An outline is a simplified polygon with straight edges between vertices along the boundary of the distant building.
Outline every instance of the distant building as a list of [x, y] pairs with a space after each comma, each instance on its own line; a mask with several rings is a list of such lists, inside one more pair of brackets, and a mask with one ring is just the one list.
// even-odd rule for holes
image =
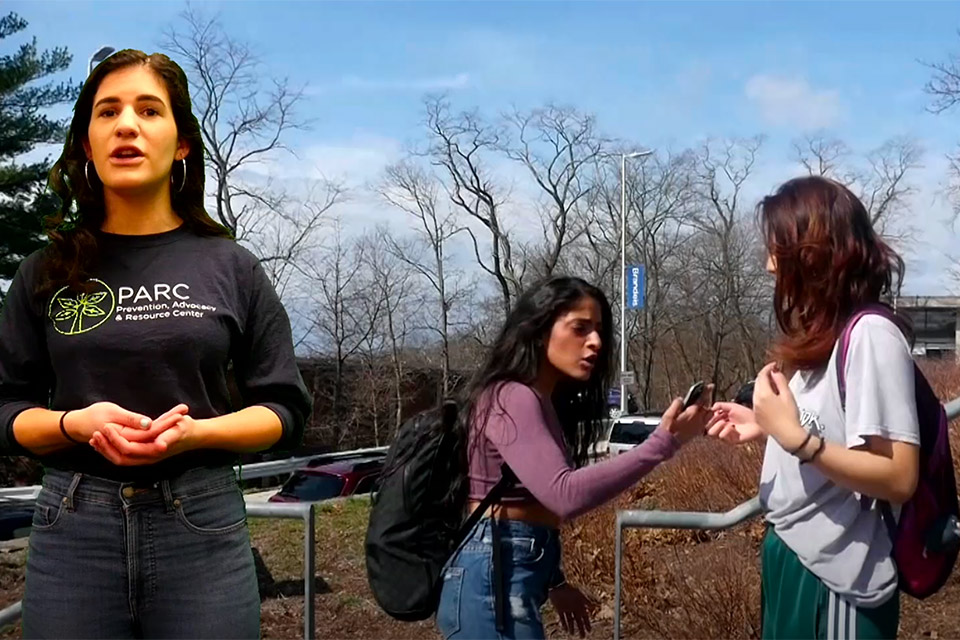
[[911, 320], [915, 334], [914, 355], [919, 357], [934, 358], [953, 358], [960, 361], [960, 326], [958, 326], [958, 313], [960, 313], [960, 297], [950, 296], [904, 296], [896, 299], [895, 306], [898, 312]]

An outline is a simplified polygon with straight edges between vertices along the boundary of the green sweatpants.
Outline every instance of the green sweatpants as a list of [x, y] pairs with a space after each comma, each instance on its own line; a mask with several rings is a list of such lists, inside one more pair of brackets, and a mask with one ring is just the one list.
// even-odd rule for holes
[[827, 588], [818, 577], [804, 567], [797, 556], [769, 527], [765, 536], [762, 551], [762, 579], [761, 592], [762, 638], [773, 640], [875, 640], [896, 638], [899, 624], [899, 592], [877, 608], [870, 609], [858, 607]]

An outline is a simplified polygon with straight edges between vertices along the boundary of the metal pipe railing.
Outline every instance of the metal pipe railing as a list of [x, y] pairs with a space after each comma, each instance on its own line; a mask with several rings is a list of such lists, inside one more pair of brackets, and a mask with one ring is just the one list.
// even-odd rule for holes
[[760, 514], [761, 510], [759, 497], [755, 497], [724, 513], [698, 512], [684, 512], [629, 510], [618, 511], [616, 522], [614, 634], [614, 640], [620, 639], [622, 574], [622, 533], [625, 528], [669, 528], [723, 530], [735, 526]]
[[247, 480], [291, 473], [304, 466], [310, 461], [320, 459], [325, 463], [368, 455], [386, 454], [388, 448], [384, 446], [346, 451], [335, 452], [290, 458], [249, 464], [241, 466], [234, 466], [234, 470], [239, 479]]
[[315, 588], [316, 576], [315, 553], [315, 503], [300, 503], [298, 504], [247, 504], [247, 515], [253, 517], [302, 519], [304, 523], [304, 640], [312, 640], [316, 637], [315, 628]]
[[[315, 626], [315, 594], [316, 572], [315, 549], [315, 503], [267, 504], [247, 504], [246, 509], [248, 517], [299, 519], [304, 521], [304, 640], [312, 640], [316, 637]], [[20, 619], [22, 612], [22, 601], [19, 601], [0, 611], [0, 631]]]
[[[617, 511], [615, 538], [615, 567], [614, 640], [619, 640], [621, 628], [622, 560], [622, 531], [627, 528], [666, 528], [712, 530], [728, 529], [760, 515], [762, 511], [759, 497], [754, 497], [725, 513], [630, 510]], [[950, 421], [960, 416], [960, 396], [945, 404], [945, 411]]]
[[22, 603], [20, 600], [1, 610], [0, 611], [0, 631], [3, 631], [7, 626], [15, 623], [21, 617]]

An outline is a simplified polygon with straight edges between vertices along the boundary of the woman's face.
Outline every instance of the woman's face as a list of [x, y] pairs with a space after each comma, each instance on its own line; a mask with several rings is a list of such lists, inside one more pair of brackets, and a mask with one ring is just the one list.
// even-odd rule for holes
[[180, 141], [167, 90], [160, 78], [147, 67], [138, 65], [117, 70], [104, 77], [96, 93], [84, 148], [105, 188], [120, 193], [144, 193], [161, 188], [168, 188], [173, 163], [186, 157], [189, 151], [188, 145]]
[[562, 374], [579, 381], [589, 380], [596, 365], [602, 345], [601, 337], [602, 323], [601, 309], [599, 303], [591, 297], [582, 297], [573, 308], [558, 317], [551, 329], [546, 351], [546, 357], [549, 364]]

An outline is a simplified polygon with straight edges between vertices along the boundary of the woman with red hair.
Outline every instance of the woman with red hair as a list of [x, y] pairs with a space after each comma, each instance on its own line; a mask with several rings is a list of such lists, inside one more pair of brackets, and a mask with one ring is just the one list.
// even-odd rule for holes
[[731, 403], [716, 403], [708, 434], [734, 444], [767, 438], [759, 491], [768, 526], [762, 549], [762, 638], [896, 638], [899, 621], [898, 571], [891, 556], [892, 542], [877, 501], [886, 501], [895, 507], [909, 500], [915, 490], [919, 469], [919, 429], [914, 391], [914, 368], [905, 328], [881, 315], [866, 315], [852, 329], [844, 367], [845, 403], [841, 398], [836, 358], [838, 341], [853, 313], [899, 290], [903, 275], [903, 260], [876, 234], [864, 205], [843, 185], [820, 176], [791, 179], [759, 204], [758, 213], [768, 252], [767, 270], [775, 277], [774, 311], [781, 332], [772, 349], [773, 361], [757, 375], [753, 410]]

